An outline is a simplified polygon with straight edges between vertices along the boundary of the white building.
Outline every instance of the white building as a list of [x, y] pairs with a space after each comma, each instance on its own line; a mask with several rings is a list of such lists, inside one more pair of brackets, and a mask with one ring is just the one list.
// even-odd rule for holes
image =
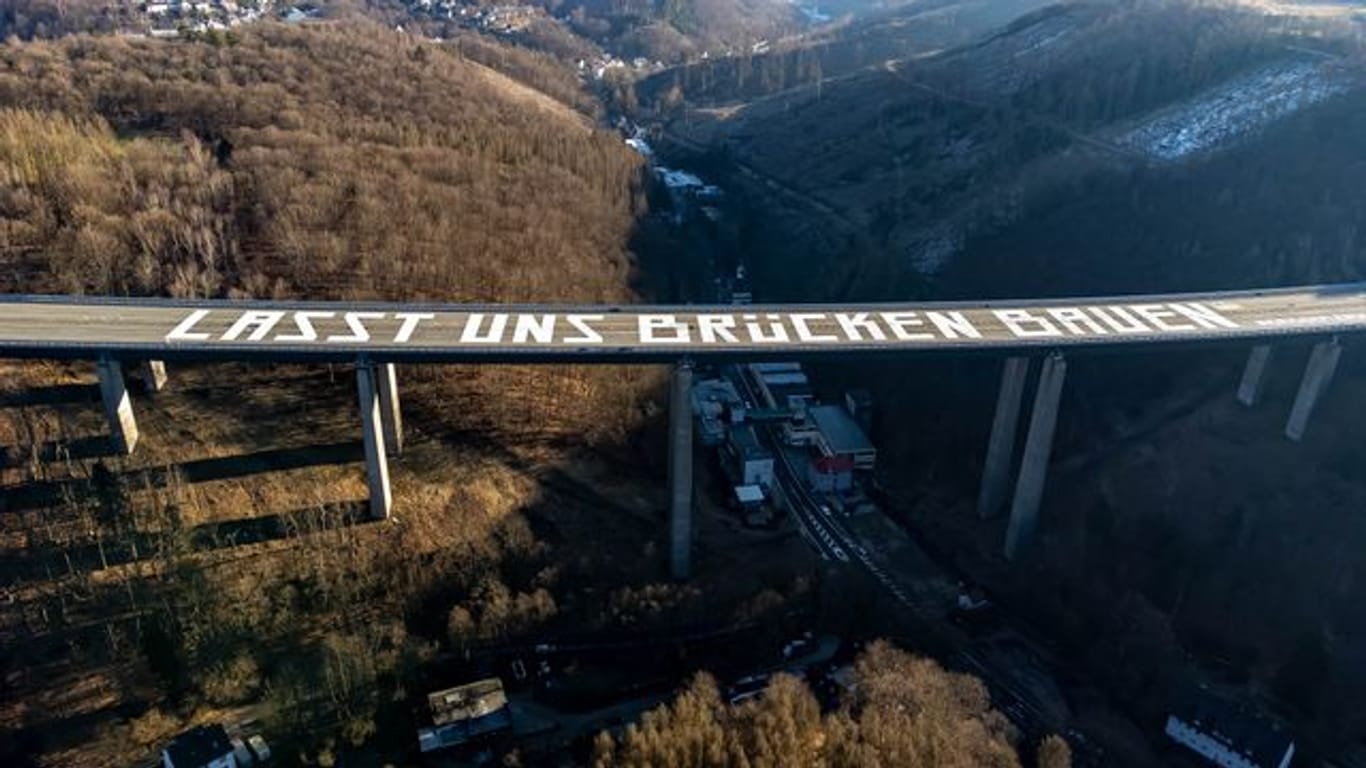
[[1295, 753], [1294, 739], [1276, 725], [1239, 711], [1230, 704], [1200, 689], [1193, 693], [1184, 704], [1168, 717], [1165, 732], [1174, 741], [1199, 754], [1211, 763], [1226, 768], [1288, 768]]

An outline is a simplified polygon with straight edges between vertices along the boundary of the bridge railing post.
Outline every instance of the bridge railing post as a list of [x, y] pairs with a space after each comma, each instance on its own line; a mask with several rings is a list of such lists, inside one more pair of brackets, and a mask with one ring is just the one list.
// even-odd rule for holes
[[1066, 358], [1059, 352], [1054, 352], [1044, 360], [1040, 375], [1006, 537], [1005, 554], [1007, 559], [1014, 560], [1033, 542], [1039, 507], [1042, 499], [1067, 367]]
[[671, 378], [669, 421], [669, 473], [668, 477], [670, 502], [669, 522], [670, 540], [670, 573], [674, 580], [687, 580], [691, 574], [693, 469], [692, 462], [692, 422], [691, 395], [693, 372], [691, 362], [683, 361], [674, 367]]

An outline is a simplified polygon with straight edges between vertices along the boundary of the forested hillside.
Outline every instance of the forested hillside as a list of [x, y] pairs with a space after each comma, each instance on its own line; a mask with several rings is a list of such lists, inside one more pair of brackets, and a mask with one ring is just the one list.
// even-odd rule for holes
[[1041, 9], [1040, 16], [1063, 12], [1065, 7], [1046, 0], [996, 0], [992, 2], [954, 0], [916, 0], [889, 4], [892, 8], [872, 8], [870, 17], [779, 42], [773, 49], [759, 54], [741, 50], [727, 56], [697, 61], [642, 79], [636, 86], [638, 102], [648, 111], [677, 108], [684, 97], [690, 106], [732, 104], [797, 88], [849, 78], [861, 70], [970, 45], [1020, 17]]
[[[24, 171], [8, 210], [5, 249], [42, 262], [61, 257], [61, 269], [29, 272], [31, 282], [11, 287], [123, 293], [398, 296], [455, 300], [544, 298], [606, 300], [625, 298], [630, 265], [623, 246], [635, 211], [639, 163], [610, 135], [593, 133], [587, 120], [563, 105], [438, 47], [367, 27], [327, 28], [303, 33], [268, 25], [234, 45], [220, 46], [82, 38], [6, 49], [0, 74], [0, 100], [10, 111], [6, 158]], [[551, 266], [573, 266], [571, 282]]]
[[[1089, 185], [1165, 179], [1209, 180], [1245, 194], [1279, 195], [1288, 188], [1234, 182], [1215, 168], [1155, 166], [1144, 157], [1153, 149], [1133, 138], [1172, 109], [1241, 78], [1288, 79], [1299, 69], [1312, 73], [1325, 90], [1345, 88], [1359, 76], [1362, 50], [1348, 35], [1320, 39], [1321, 57], [1295, 47], [1303, 38], [1258, 15], [1179, 3], [1150, 7], [1084, 3], [1037, 12], [982, 42], [935, 57], [890, 60], [827, 83], [805, 76], [795, 85], [728, 109], [689, 109], [685, 87], [673, 102], [672, 133], [709, 145], [808, 198], [808, 210], [793, 210], [787, 224], [803, 230], [804, 271], [790, 271], [791, 248], [755, 262], [759, 274], [774, 265], [765, 285], [786, 295], [873, 298], [924, 290], [927, 276], [950, 266], [968, 239], [988, 236], [1005, 224], [1036, 220], [1020, 213], [1039, 205], [1088, 205]], [[1301, 171], [1272, 183], [1339, 185], [1346, 176], [1316, 177], [1355, 150], [1346, 131], [1326, 145], [1307, 141], [1288, 147], [1271, 139], [1261, 146], [1306, 153]], [[960, 273], [975, 281], [968, 292], [984, 290], [983, 280], [998, 280], [1002, 290], [1014, 290], [1012, 262], [987, 268], [964, 260]], [[1251, 239], [1245, 247], [1210, 265], [1248, 278]], [[1323, 213], [1281, 209], [1300, 229], [1323, 220]], [[1343, 117], [1320, 110], [1307, 122], [1333, 132]], [[1300, 109], [1351, 110], [1344, 106], [1318, 105], [1312, 91], [1295, 96]], [[1257, 88], [1213, 94], [1227, 102], [1251, 101]], [[810, 206], [834, 210], [835, 226], [812, 222]], [[820, 60], [800, 51], [789, 56], [792, 67], [809, 69]], [[1094, 259], [1118, 285], [1128, 279], [1103, 259]], [[1214, 225], [1237, 219], [1226, 214], [1190, 217]], [[1281, 124], [1270, 107], [1247, 107], [1268, 113], [1267, 130]], [[937, 296], [956, 295], [950, 279], [934, 289]], [[1160, 269], [1192, 267], [1191, 261], [1177, 257]], [[1018, 275], [1048, 280], [1035, 268], [1023, 268]], [[702, 104], [725, 81], [723, 77], [704, 90]], [[782, 209], [765, 208], [764, 217], [784, 218]], [[731, 73], [737, 82], [750, 82], [755, 74]], [[1188, 114], [1207, 113], [1214, 107], [1195, 105]], [[1150, 239], [1175, 228], [1148, 229]], [[1304, 196], [1286, 193], [1286, 199], [1303, 203]], [[1149, 263], [1143, 277], [1158, 275]]]
[[[0, 763], [84, 766], [139, 763], [187, 723], [214, 717], [214, 707], [263, 706], [269, 735], [284, 735], [290, 758], [313, 764], [376, 738], [377, 721], [405, 711], [402, 696], [423, 663], [451, 643], [490, 643], [560, 622], [582, 633], [672, 620], [695, 605], [696, 595], [653, 586], [662, 566], [651, 555], [656, 504], [650, 454], [620, 460], [651, 414], [655, 373], [649, 370], [404, 368], [400, 373], [410, 446], [393, 466], [398, 523], [358, 525], [355, 501], [366, 497], [358, 460], [354, 383], [348, 369], [171, 365], [172, 387], [154, 401], [137, 397], [142, 440], [131, 458], [107, 455], [89, 365], [10, 363], [0, 375], [1, 564], [6, 600], [0, 614], [6, 691], [0, 704]], [[366, 24], [293, 28], [263, 23], [217, 44], [79, 37], [6, 46], [0, 56], [0, 286], [6, 291], [229, 297], [387, 298], [450, 301], [633, 301], [634, 258], [628, 246], [644, 204], [640, 158], [573, 108], [442, 47]], [[410, 724], [383, 732], [401, 755], [410, 746]], [[598, 515], [613, 515], [610, 536]]]
[[[818, 50], [791, 52], [764, 85], [740, 64], [697, 68], [657, 101], [678, 144], [706, 149], [710, 169], [749, 194], [746, 251], [759, 300], [965, 299], [1167, 292], [1362, 280], [1366, 273], [1361, 244], [1366, 202], [1358, 171], [1366, 154], [1366, 54], [1359, 27], [1345, 17], [1269, 16], [1222, 3], [1070, 3], [1031, 14], [996, 35], [940, 55], [887, 61], [824, 80]], [[1004, 521], [977, 522], [972, 511], [999, 373], [995, 360], [815, 366], [831, 391], [871, 384], [882, 412], [877, 434], [885, 482], [896, 488], [907, 523], [1063, 639], [1064, 650], [1142, 723], [1159, 723], [1185, 680], [1230, 686], [1300, 726], [1306, 745], [1342, 751], [1365, 733], [1356, 696], [1363, 678], [1360, 563], [1348, 554], [1365, 546], [1354, 512], [1364, 503], [1355, 426], [1363, 393], [1360, 363], [1348, 356], [1312, 434], [1299, 446], [1284, 439], [1284, 422], [1306, 352], [1290, 346], [1280, 355], [1268, 402], [1252, 411], [1234, 405], [1232, 395], [1245, 349], [1077, 358], [1071, 363], [1037, 557], [1008, 568], [999, 560]]]
[[796, 9], [791, 4], [774, 0], [666, 0], [659, 2], [636, 0], [572, 0], [563, 3], [546, 2], [547, 9], [568, 16], [570, 27], [579, 34], [598, 42], [619, 55], [630, 57], [640, 56], [669, 63], [695, 59], [708, 51], [711, 55], [746, 50], [757, 41], [774, 39], [799, 30]]

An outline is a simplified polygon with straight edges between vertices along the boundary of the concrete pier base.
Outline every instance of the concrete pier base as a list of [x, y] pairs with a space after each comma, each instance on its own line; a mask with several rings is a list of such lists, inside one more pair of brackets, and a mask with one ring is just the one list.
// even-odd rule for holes
[[1005, 546], [1006, 559], [1014, 560], [1031, 544], [1035, 533], [1038, 511], [1042, 499], [1066, 372], [1066, 359], [1056, 351], [1044, 360], [1039, 381], [1008, 527]]
[[370, 496], [369, 509], [371, 518], [377, 520], [388, 519], [392, 508], [392, 497], [384, 432], [384, 419], [379, 390], [380, 367], [367, 363], [357, 365], [358, 390], [361, 415], [365, 462]]
[[157, 360], [149, 360], [144, 363], [143, 370], [144, 386], [148, 393], [154, 394], [163, 391], [167, 385], [168, 379], [165, 362]]
[[690, 398], [693, 375], [692, 366], [686, 362], [675, 366], [671, 381], [669, 424], [670, 552], [670, 573], [674, 580], [687, 580], [691, 573], [693, 469], [692, 464], [692, 413]]
[[111, 438], [115, 450], [125, 455], [131, 454], [135, 448], [139, 435], [131, 400], [125, 381], [122, 364], [112, 360], [100, 360], [97, 364], [99, 385], [106, 416], [110, 426]]
[[1024, 357], [1011, 357], [1004, 362], [1001, 380], [989, 444], [985, 460], [977, 508], [979, 517], [986, 518], [994, 516], [1004, 504], [1011, 472], [1022, 398], [1030, 364], [1029, 359]]
[[1312, 351], [1307, 365], [1285, 429], [1286, 436], [1295, 442], [1302, 439], [1307, 428], [1308, 422], [1318, 401], [1331, 382], [1336, 370], [1341, 353], [1341, 345], [1335, 337], [1329, 341], [1316, 344]]
[[401, 409], [396, 376], [396, 366], [392, 364], [381, 364], [376, 367], [378, 379], [380, 406], [383, 413], [383, 429], [386, 449], [390, 456], [401, 456], [403, 451], [403, 433]]
[[1260, 400], [1266, 370], [1273, 348], [1269, 345], [1258, 345], [1253, 347], [1249, 355], [1237, 392], [1237, 400], [1245, 406], [1252, 407]]

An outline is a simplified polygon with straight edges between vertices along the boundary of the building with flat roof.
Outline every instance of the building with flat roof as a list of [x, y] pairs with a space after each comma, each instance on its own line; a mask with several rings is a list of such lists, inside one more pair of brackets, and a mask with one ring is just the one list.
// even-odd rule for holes
[[796, 362], [759, 362], [750, 364], [751, 369], [757, 374], [775, 373], [782, 372], [802, 372], [802, 366]]
[[162, 750], [162, 768], [240, 768], [233, 746], [225, 729], [220, 723], [196, 727], [179, 735]]
[[699, 436], [703, 445], [710, 447], [718, 446], [726, 441], [728, 425], [745, 421], [746, 411], [743, 401], [731, 382], [721, 379], [707, 379], [695, 384], [691, 393], [693, 411], [697, 419]]
[[844, 407], [823, 405], [809, 408], [807, 412], [819, 433], [815, 446], [823, 457], [846, 457], [852, 460], [856, 469], [870, 471], [875, 468], [877, 452], [870, 439]]
[[824, 456], [814, 452], [809, 458], [807, 466], [807, 483], [814, 491], [825, 493], [843, 493], [852, 489], [854, 465], [853, 458], [846, 456]]
[[773, 454], [761, 444], [753, 427], [746, 424], [731, 426], [726, 452], [729, 463], [728, 469], [736, 485], [749, 486], [773, 487], [775, 466]]
[[871, 392], [863, 387], [847, 391], [845, 395], [845, 405], [850, 414], [866, 434], [871, 434], [872, 430], [874, 401]]
[[462, 745], [476, 739], [512, 729], [512, 720], [507, 698], [501, 680], [494, 677], [428, 694], [428, 703], [434, 727], [418, 729], [418, 738], [421, 751], [426, 752]]
[[1288, 768], [1295, 753], [1294, 738], [1276, 724], [1242, 711], [1232, 704], [1202, 689], [1194, 689], [1187, 694], [1168, 717], [1165, 732], [1171, 739], [1197, 753], [1213, 764], [1227, 768]]

